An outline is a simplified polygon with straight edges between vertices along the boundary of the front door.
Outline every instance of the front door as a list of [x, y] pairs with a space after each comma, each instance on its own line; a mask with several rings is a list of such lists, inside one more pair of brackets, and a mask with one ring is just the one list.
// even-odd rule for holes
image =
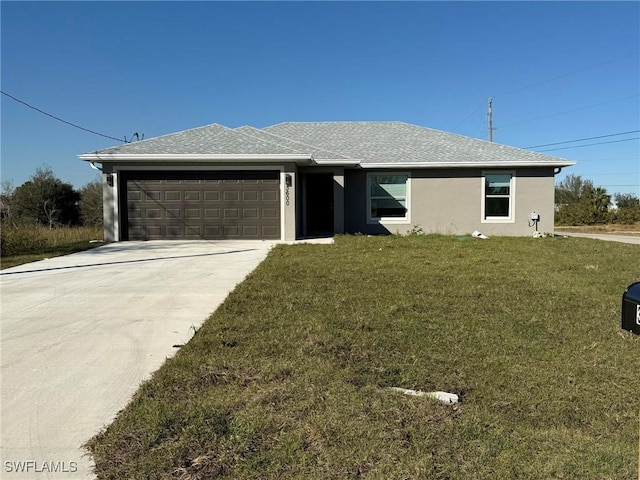
[[334, 221], [333, 174], [329, 173], [308, 173], [305, 177], [305, 195], [306, 235], [311, 235], [334, 234]]

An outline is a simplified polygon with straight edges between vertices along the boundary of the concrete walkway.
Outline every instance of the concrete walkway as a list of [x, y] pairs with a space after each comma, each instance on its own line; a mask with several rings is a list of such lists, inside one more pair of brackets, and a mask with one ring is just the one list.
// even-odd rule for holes
[[114, 243], [81, 253], [50, 259], [0, 271], [1, 313], [1, 418], [0, 477], [4, 479], [61, 479], [92, 478], [92, 463], [80, 446], [111, 421], [128, 402], [140, 384], [177, 350], [173, 346], [186, 343], [200, 324], [212, 313], [234, 287], [263, 260], [274, 242], [178, 242], [153, 241]]
[[623, 235], [601, 234], [593, 234], [573, 232], [567, 232], [561, 231], [556, 233], [557, 236], [563, 236], [589, 238], [606, 241], [610, 241], [622, 243], [636, 244], [640, 244], [640, 236], [627, 236]]

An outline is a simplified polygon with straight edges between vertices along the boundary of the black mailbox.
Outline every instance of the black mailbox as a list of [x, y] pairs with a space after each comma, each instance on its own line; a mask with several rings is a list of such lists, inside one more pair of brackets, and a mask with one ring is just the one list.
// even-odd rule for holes
[[628, 330], [640, 335], [640, 282], [636, 282], [628, 286], [622, 297], [622, 329]]

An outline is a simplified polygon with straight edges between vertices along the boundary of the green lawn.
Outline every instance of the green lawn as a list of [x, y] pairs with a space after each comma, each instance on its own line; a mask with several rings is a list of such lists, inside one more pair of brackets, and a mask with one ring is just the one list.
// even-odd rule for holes
[[[198, 331], [195, 337], [146, 382], [112, 424], [88, 443], [100, 478], [169, 478], [192, 479], [228, 478], [515, 479], [637, 479], [640, 372], [640, 337], [620, 330], [620, 300], [626, 285], [640, 279], [639, 246], [573, 238], [492, 238], [486, 241], [444, 236], [378, 237], [337, 237], [335, 245], [279, 245]], [[458, 393], [463, 401], [455, 406], [388, 391], [391, 386]]]

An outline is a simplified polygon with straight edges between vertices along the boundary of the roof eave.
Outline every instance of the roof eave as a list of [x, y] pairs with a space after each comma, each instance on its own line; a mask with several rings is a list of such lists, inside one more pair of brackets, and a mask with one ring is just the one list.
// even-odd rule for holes
[[361, 160], [353, 159], [323, 159], [325, 160], [319, 159], [314, 160], [315, 165], [320, 166], [347, 166], [347, 167], [360, 165]]
[[314, 161], [313, 156], [309, 154], [103, 154], [97, 152], [79, 155], [78, 157], [81, 161], [104, 163], [127, 163], [134, 162], [155, 163], [184, 162], [208, 163], [213, 162], [252, 162], [273, 163], [292, 162], [309, 164]]
[[547, 167], [552, 168], [573, 166], [577, 162], [563, 161], [554, 162], [546, 161], [512, 161], [506, 162], [502, 161], [486, 162], [479, 162], [474, 161], [470, 162], [405, 162], [367, 163], [361, 162], [360, 165], [362, 169], [389, 168], [402, 168], [406, 169], [413, 168], [425, 169], [432, 168], [503, 168], [526, 167]]

